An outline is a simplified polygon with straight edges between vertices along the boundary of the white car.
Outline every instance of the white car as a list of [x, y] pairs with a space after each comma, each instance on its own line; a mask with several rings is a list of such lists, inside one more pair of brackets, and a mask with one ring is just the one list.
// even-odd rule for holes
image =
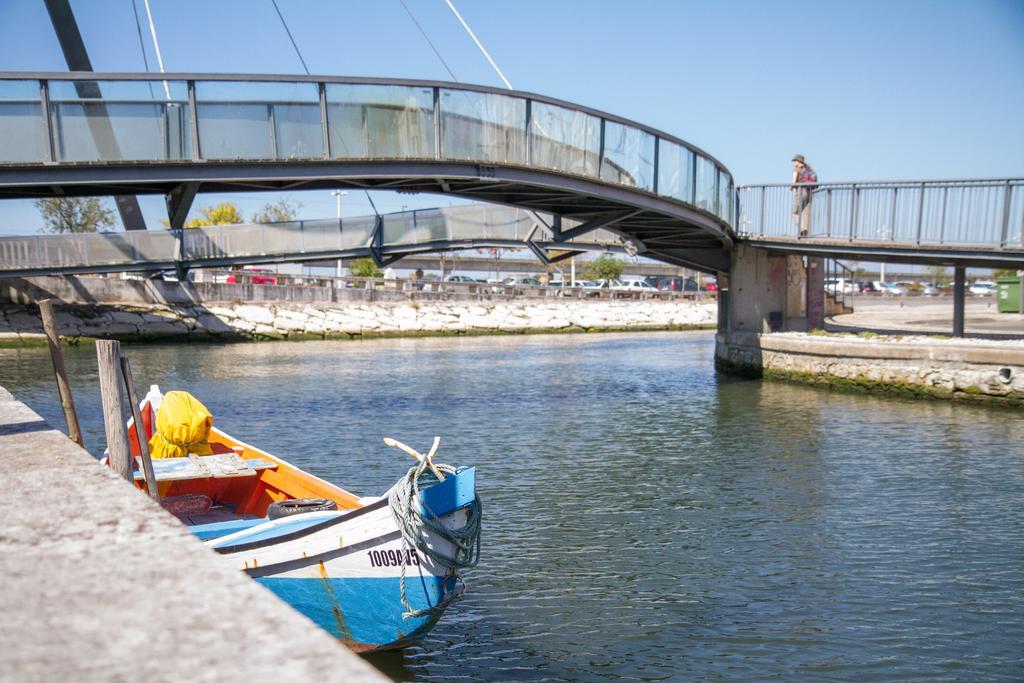
[[879, 290], [881, 294], [895, 296], [902, 296], [907, 294], [909, 290], [891, 283], [876, 283], [876, 286], [881, 288]]
[[660, 291], [651, 284], [645, 281], [639, 280], [632, 280], [621, 283], [616, 289], [621, 291], [640, 292], [644, 292], [652, 294], [658, 293]]
[[824, 280], [824, 288], [827, 293], [835, 295], [836, 294], [852, 294], [856, 292], [857, 288], [855, 284], [842, 278], [832, 278]]
[[996, 288], [995, 283], [990, 281], [977, 281], [968, 288], [970, 293], [977, 296], [990, 296], [994, 295]]

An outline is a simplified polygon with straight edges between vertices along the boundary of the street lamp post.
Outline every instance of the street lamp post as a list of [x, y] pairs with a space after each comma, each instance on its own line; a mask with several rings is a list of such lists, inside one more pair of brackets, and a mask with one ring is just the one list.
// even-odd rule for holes
[[[348, 195], [347, 191], [337, 189], [330, 192], [336, 199], [336, 214], [339, 224], [339, 234], [341, 230], [341, 197]], [[343, 274], [342, 260], [339, 258], [336, 263], [336, 277], [341, 278]]]

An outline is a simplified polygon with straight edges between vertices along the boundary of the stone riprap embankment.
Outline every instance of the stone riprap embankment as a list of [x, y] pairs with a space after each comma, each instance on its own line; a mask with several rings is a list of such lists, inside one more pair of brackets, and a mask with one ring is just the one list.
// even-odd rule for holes
[[1024, 407], [1024, 340], [938, 339], [933, 337], [787, 333], [764, 334], [734, 333], [718, 333], [716, 341], [716, 364], [722, 371], [817, 384], [875, 390], [900, 394], [954, 398], [987, 398]]
[[[690, 329], [711, 327], [716, 323], [717, 305], [682, 301], [579, 301], [549, 302], [443, 302], [294, 304], [290, 303], [236, 303], [176, 305], [131, 305], [65, 304], [57, 307], [57, 321], [61, 335], [71, 339], [106, 338], [126, 340], [191, 339], [253, 339], [365, 338], [382, 336]], [[36, 305], [7, 305], [0, 309], [0, 338], [11, 344], [40, 342], [41, 326]]]

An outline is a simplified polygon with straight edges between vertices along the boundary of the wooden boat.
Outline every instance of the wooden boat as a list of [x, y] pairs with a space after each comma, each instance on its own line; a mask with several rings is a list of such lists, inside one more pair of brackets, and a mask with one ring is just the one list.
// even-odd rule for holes
[[[225, 562], [241, 570], [355, 650], [361, 652], [403, 647], [419, 640], [433, 627], [449, 603], [462, 593], [461, 568], [475, 564], [478, 551], [480, 506], [475, 490], [475, 469], [435, 466], [427, 455], [383, 497], [361, 498], [213, 427], [208, 433], [212, 455], [152, 459], [155, 475], [163, 505], [174, 513]], [[152, 437], [163, 393], [154, 385], [141, 404], [141, 418], [147, 437]], [[141, 454], [133, 423], [129, 422], [129, 439], [133, 455]], [[137, 487], [147, 487], [140, 466], [135, 476]]]

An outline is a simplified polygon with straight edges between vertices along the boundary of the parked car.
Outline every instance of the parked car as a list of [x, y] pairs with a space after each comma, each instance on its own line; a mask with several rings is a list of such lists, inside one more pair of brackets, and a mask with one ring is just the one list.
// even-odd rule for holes
[[935, 286], [929, 283], [923, 283], [921, 294], [927, 296], [935, 296], [940, 294], [940, 290]]
[[699, 286], [696, 280], [692, 277], [684, 278], [676, 276], [648, 276], [644, 281], [661, 291], [673, 291], [677, 292], [684, 291], [699, 291]]
[[620, 283], [622, 284], [617, 288], [622, 291], [628, 291], [645, 292], [649, 294], [654, 294], [658, 293], [659, 289], [645, 280], [631, 280]]
[[708, 292], [717, 292], [718, 290], [717, 282], [715, 279], [711, 279], [706, 282], [704, 289]]
[[909, 292], [904, 288], [891, 283], [885, 283], [877, 282], [874, 284], [880, 288], [880, 292], [885, 295], [896, 296], [902, 296], [907, 294]]
[[858, 286], [861, 293], [876, 293], [879, 291], [874, 282], [866, 281], [859, 281], [855, 284]]
[[990, 296], [994, 295], [996, 288], [995, 283], [991, 281], [987, 281], [977, 280], [969, 288], [970, 293], [977, 296]]
[[446, 278], [446, 281], [451, 282], [474, 283], [478, 282], [478, 280], [474, 278], [468, 276], [462, 275], [451, 275]]
[[223, 282], [231, 284], [241, 282], [243, 283], [250, 282], [255, 285], [276, 285], [278, 281], [276, 273], [272, 270], [264, 268], [248, 267], [244, 267], [235, 272], [233, 272], [223, 277]]
[[827, 293], [835, 295], [840, 294], [853, 294], [858, 290], [854, 283], [843, 278], [829, 278], [824, 281], [824, 288]]
[[532, 277], [510, 277], [503, 280], [502, 283], [506, 285], [523, 286], [544, 286], [539, 279]]

